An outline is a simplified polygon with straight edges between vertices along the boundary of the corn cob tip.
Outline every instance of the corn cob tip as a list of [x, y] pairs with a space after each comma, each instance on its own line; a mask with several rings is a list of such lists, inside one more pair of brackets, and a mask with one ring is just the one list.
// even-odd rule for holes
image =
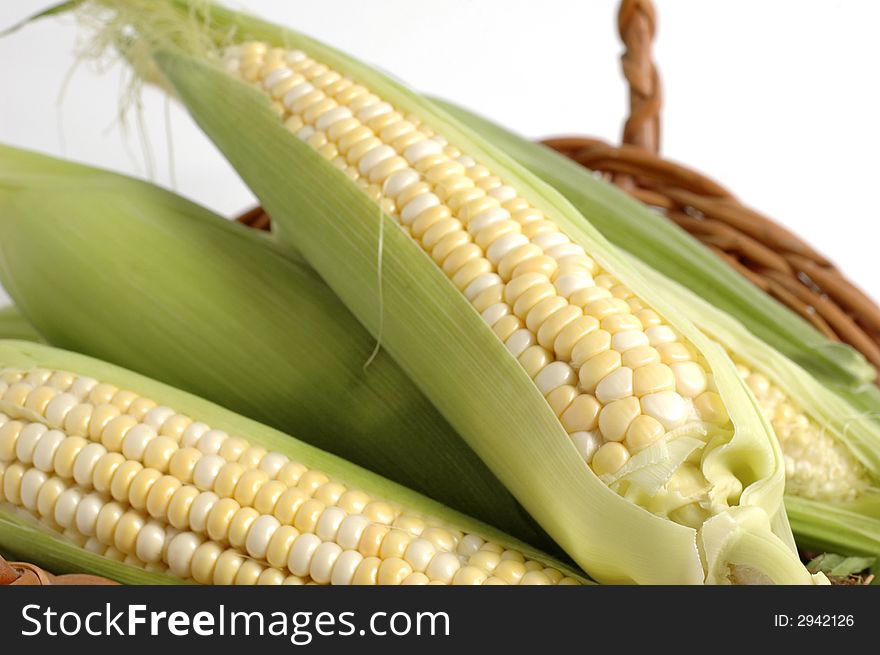
[[810, 574], [792, 554], [790, 547], [782, 542], [772, 529], [766, 513], [756, 507], [735, 507], [711, 518], [702, 526], [701, 535], [702, 551], [706, 559], [707, 584], [789, 584], [826, 585], [831, 583], [823, 573]]

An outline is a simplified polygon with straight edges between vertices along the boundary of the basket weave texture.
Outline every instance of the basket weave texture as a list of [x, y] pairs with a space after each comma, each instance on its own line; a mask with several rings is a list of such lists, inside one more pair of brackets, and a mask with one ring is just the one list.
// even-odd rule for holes
[[[652, 45], [656, 30], [656, 13], [650, 0], [622, 0], [618, 16], [618, 29], [625, 48], [622, 57], [622, 68], [629, 87], [630, 111], [624, 127], [622, 145], [612, 145], [598, 139], [580, 136], [567, 136], [544, 139], [543, 143], [604, 177], [637, 199], [661, 212], [715, 252], [737, 271], [767, 293], [803, 317], [830, 339], [848, 343], [864, 354], [873, 365], [880, 367], [880, 308], [848, 279], [826, 258], [789, 230], [743, 204], [724, 187], [699, 172], [660, 156], [662, 93], [659, 74], [652, 56]], [[270, 229], [270, 220], [259, 207], [237, 218], [242, 222], [258, 229]]]

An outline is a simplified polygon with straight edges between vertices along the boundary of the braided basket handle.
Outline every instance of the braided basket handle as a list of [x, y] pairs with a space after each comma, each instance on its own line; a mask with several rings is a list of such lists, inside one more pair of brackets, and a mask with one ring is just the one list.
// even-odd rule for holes
[[651, 0], [622, 0], [618, 14], [618, 31], [625, 48], [621, 60], [623, 72], [629, 88], [629, 115], [623, 128], [622, 143], [639, 147], [657, 154], [660, 149], [660, 113], [662, 105], [662, 90], [658, 71], [654, 61], [652, 49], [656, 28], [656, 13]]

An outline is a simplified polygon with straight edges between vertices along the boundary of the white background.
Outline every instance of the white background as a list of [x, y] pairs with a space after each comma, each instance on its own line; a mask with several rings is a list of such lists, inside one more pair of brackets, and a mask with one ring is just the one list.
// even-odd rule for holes
[[[880, 3], [869, 0], [657, 0], [660, 23], [656, 51], [665, 90], [663, 152], [715, 177], [752, 205], [804, 235], [874, 296], [880, 298], [880, 276], [876, 271], [878, 227], [877, 178], [880, 149], [880, 94], [878, 83]], [[421, 90], [457, 101], [532, 137], [569, 132], [618, 139], [627, 100], [617, 60], [621, 50], [615, 32], [616, 0], [513, 0], [385, 0], [374, 2], [351, 0], [250, 0], [233, 4], [311, 34], [394, 73]], [[154, 164], [148, 165], [132, 113], [126, 131], [117, 117], [123, 95], [120, 67], [101, 71], [92, 63], [82, 62], [71, 75], [61, 102], [62, 83], [71, 72], [83, 34], [71, 18], [50, 18], [0, 40], [0, 141], [151, 178], [228, 215], [253, 204], [250, 193], [180, 109], [170, 106], [175, 184], [170, 177], [164, 100], [149, 89], [143, 99], [145, 128]], [[36, 0], [0, 2], [0, 29], [50, 4]]]

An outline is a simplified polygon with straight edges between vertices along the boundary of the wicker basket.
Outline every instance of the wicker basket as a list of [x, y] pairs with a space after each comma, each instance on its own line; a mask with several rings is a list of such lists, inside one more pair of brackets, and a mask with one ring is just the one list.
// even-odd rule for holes
[[[570, 136], [545, 139], [544, 143], [588, 168], [598, 172], [639, 200], [663, 213], [714, 251], [740, 273], [767, 293], [802, 316], [830, 339], [849, 343], [864, 354], [871, 363], [880, 368], [880, 308], [853, 284], [825, 258], [793, 233], [743, 204], [722, 186], [692, 169], [659, 156], [660, 133], [661, 87], [658, 72], [651, 55], [656, 23], [654, 7], [650, 0], [623, 0], [618, 14], [618, 29], [625, 48], [621, 65], [630, 91], [630, 113], [623, 130], [623, 145], [615, 146], [590, 137]], [[238, 220], [259, 229], [270, 229], [270, 218], [259, 207], [240, 216]]]

